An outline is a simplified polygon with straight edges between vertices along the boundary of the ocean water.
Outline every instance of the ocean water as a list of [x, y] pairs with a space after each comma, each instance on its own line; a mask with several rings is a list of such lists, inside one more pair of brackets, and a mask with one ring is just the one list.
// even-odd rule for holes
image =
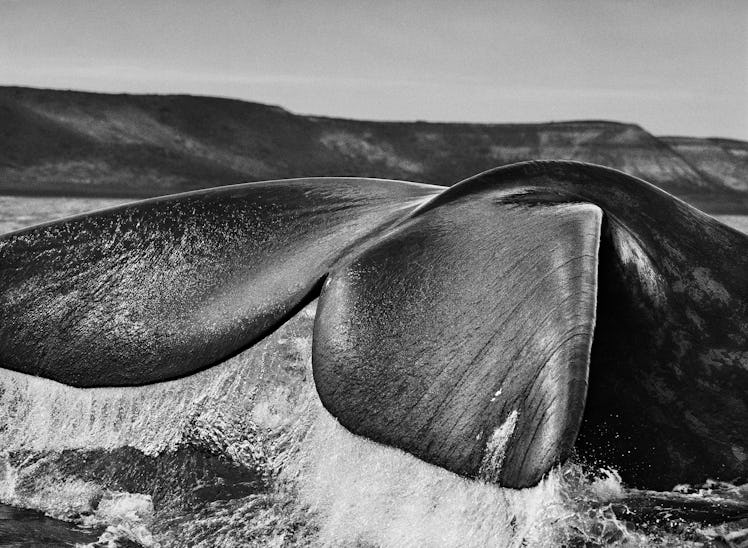
[[[703, 485], [681, 485], [666, 493], [629, 489], [614, 470], [590, 468], [573, 461], [551, 472], [537, 487], [516, 491], [462, 478], [403, 453], [350, 434], [323, 409], [315, 393], [311, 373], [311, 332], [315, 308], [314, 302], [264, 341], [219, 366], [183, 379], [140, 388], [75, 389], [47, 380], [0, 369], [0, 546], [144, 546], [148, 547], [217, 546], [508, 546], [748, 546], [748, 486], [714, 482]], [[116, 200], [0, 197], [0, 232], [121, 202]], [[748, 232], [748, 217], [731, 216], [724, 221]]]

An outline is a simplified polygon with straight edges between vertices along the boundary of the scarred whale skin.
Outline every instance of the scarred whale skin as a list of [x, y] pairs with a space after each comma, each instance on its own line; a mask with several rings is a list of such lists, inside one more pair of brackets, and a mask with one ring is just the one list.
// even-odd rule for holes
[[651, 185], [617, 171], [587, 164], [545, 161], [516, 164], [487, 172], [448, 188], [382, 180], [308, 179], [249, 184], [150, 200], [26, 229], [0, 237], [0, 366], [82, 387], [145, 384], [182, 376], [212, 365], [263, 338], [311, 298], [320, 297], [313, 342], [313, 372], [322, 403], [350, 431], [398, 448], [457, 473], [512, 487], [532, 486], [554, 465], [573, 454], [618, 468], [627, 482], [657, 488], [709, 479], [744, 480], [748, 471], [748, 238]]

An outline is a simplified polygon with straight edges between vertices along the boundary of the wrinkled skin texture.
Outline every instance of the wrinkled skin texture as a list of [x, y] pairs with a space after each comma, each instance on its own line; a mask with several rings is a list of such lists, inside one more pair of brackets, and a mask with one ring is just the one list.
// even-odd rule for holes
[[530, 212], [524, 207], [506, 207], [484, 196], [480, 199], [459, 199], [415, 217], [329, 277], [319, 301], [313, 344], [315, 382], [323, 404], [351, 431], [406, 450], [427, 461], [471, 477], [479, 477], [513, 487], [533, 486], [552, 465], [567, 457], [576, 438], [584, 407], [595, 312], [597, 251], [601, 213], [594, 205], [562, 204]]
[[631, 484], [666, 490], [681, 482], [700, 482], [710, 478], [745, 481], [748, 473], [748, 254], [748, 238], [655, 187], [617, 171], [571, 162], [534, 162], [497, 169], [456, 185], [423, 207], [436, 207], [441, 201], [487, 192], [507, 203], [549, 204], [580, 201], [598, 205], [604, 214], [600, 253], [597, 318], [591, 357], [588, 395], [583, 423], [576, 445], [582, 456], [616, 467]]
[[531, 485], [572, 451], [620, 469], [626, 481], [658, 489], [709, 478], [746, 479], [748, 446], [748, 238], [648, 184], [614, 170], [570, 162], [528, 162], [487, 172], [445, 190], [425, 185], [370, 180], [312, 179], [250, 184], [151, 200], [0, 236], [0, 366], [78, 386], [137, 385], [183, 376], [216, 363], [261, 339], [322, 290], [315, 332], [313, 366], [322, 403], [350, 430], [401, 449], [460, 474], [516, 487]]
[[139, 202], [5, 235], [0, 240], [0, 367], [26, 372], [80, 387], [146, 384], [189, 374], [221, 361], [267, 335], [318, 293], [321, 279], [349, 245], [370, 237], [440, 189], [431, 186], [391, 181], [343, 179], [306, 179], [240, 185]]

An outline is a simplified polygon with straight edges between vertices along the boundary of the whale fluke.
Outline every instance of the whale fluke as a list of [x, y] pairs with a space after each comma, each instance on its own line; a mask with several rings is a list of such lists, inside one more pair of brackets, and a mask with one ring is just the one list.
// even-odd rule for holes
[[0, 367], [50, 378], [77, 387], [139, 385], [174, 378], [208, 367], [262, 338], [315, 296], [327, 271], [348, 246], [373, 236], [443, 188], [395, 181], [348, 179], [305, 179], [239, 185], [143, 201], [18, 231], [0, 237]]
[[463, 475], [514, 487], [530, 486], [571, 453], [618, 469], [627, 483], [657, 489], [714, 479], [746, 481], [748, 466], [748, 238], [648, 183], [611, 169], [579, 162], [526, 162], [489, 171], [447, 188], [383, 180], [307, 179], [247, 184], [145, 201], [0, 236], [0, 366], [80, 387], [146, 384], [183, 376], [220, 362], [272, 332], [304, 304], [320, 295], [314, 328], [312, 365], [317, 390], [324, 405], [347, 429]]
[[667, 490], [679, 483], [700, 483], [709, 478], [748, 481], [748, 354], [748, 237], [650, 184], [613, 169], [574, 162], [546, 161], [521, 163], [492, 170], [455, 185], [420, 207], [425, 210], [460, 197], [475, 200], [488, 193], [501, 203], [534, 206], [573, 202], [593, 203], [603, 211], [598, 271], [597, 313], [590, 364], [589, 388], [583, 420], [575, 448], [580, 457], [617, 469], [630, 485]]
[[533, 486], [549, 468], [569, 455], [581, 421], [586, 394], [589, 358], [595, 314], [598, 243], [602, 211], [586, 203], [530, 208], [496, 204], [490, 195], [472, 199], [457, 199], [417, 215], [328, 277], [320, 297], [313, 341], [314, 378], [322, 403], [350, 431], [405, 450], [423, 459], [465, 476], [482, 478], [511, 487]]

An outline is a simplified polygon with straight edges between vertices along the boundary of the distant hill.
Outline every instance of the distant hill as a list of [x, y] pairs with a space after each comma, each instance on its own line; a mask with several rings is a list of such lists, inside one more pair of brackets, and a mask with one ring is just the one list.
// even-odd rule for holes
[[659, 138], [684, 158], [705, 179], [716, 185], [725, 185], [743, 193], [748, 192], [748, 142], [736, 140], [717, 138], [668, 137]]
[[537, 124], [485, 124], [364, 121], [297, 115], [278, 107], [223, 98], [177, 95], [119, 95], [0, 86], [0, 193], [145, 197], [247, 181], [308, 176], [363, 176], [401, 179], [447, 185], [495, 166], [531, 159], [572, 159], [610, 166], [641, 177], [709, 211], [748, 213], [748, 143], [723, 139], [700, 139], [684, 137], [657, 138], [636, 125], [605, 121], [580, 121]]

